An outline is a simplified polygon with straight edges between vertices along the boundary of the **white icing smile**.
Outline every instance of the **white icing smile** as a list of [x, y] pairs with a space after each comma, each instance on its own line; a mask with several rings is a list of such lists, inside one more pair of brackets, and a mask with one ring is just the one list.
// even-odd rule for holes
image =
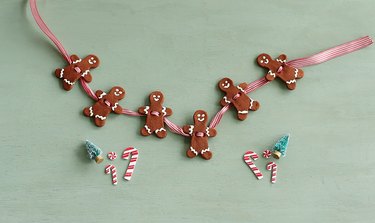
[[230, 87], [230, 84], [227, 80], [222, 84], [223, 88], [225, 88], [226, 89]]
[[203, 122], [205, 119], [205, 114], [199, 114], [197, 115], [197, 119], [199, 122]]
[[264, 56], [263, 56], [261, 61], [259, 62], [263, 64], [264, 62], [264, 64], [268, 64], [269, 62], [269, 60]]
[[118, 97], [118, 95], [119, 97], [122, 93], [123, 92], [118, 89], [115, 89], [114, 95]]
[[88, 63], [92, 65], [96, 63], [96, 61], [94, 57], [91, 57], [88, 61]]
[[154, 95], [152, 96], [154, 100], [155, 101], [159, 101], [161, 97], [160, 95]]

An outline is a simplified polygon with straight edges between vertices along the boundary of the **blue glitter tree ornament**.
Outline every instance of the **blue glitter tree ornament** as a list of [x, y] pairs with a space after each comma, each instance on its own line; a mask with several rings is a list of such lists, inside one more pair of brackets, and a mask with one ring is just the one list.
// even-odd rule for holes
[[101, 163], [103, 161], [103, 157], [101, 156], [102, 152], [100, 148], [88, 140], [86, 140], [86, 148], [90, 159], [95, 160], [97, 164]]
[[291, 134], [289, 134], [281, 137], [275, 145], [273, 149], [273, 157], [277, 159], [279, 159], [281, 156], [284, 157], [286, 156], [286, 151], [288, 146], [290, 135]]

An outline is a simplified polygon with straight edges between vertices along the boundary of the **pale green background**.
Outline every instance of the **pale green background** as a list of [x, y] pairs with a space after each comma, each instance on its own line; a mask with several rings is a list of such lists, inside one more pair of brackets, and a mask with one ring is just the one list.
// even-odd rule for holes
[[[92, 103], [78, 85], [69, 93], [61, 89], [60, 81], [51, 74], [55, 68], [64, 66], [65, 62], [35, 24], [30, 14], [26, 1], [2, 0], [0, 7], [0, 61], [1, 125], [0, 222], [279, 222], [373, 222], [375, 205], [374, 137], [375, 125], [375, 48], [371, 47], [320, 65], [306, 68], [304, 78], [298, 82], [296, 91], [290, 92], [277, 80], [251, 94], [262, 106], [260, 110], [250, 114], [246, 122], [237, 121], [233, 110], [227, 113], [218, 128], [218, 136], [209, 142], [214, 154], [213, 160], [187, 159], [184, 154], [189, 141], [180, 136], [170, 133], [166, 139], [160, 140], [153, 136], [145, 138], [139, 135], [139, 128], [145, 123], [142, 118], [110, 115], [104, 128], [96, 128], [91, 121], [82, 115], [82, 109]], [[102, 65], [93, 72], [92, 88], [107, 90], [116, 85], [122, 85], [128, 93], [120, 105], [133, 110], [145, 104], [149, 93], [159, 88], [166, 96], [165, 105], [173, 108], [174, 114], [170, 119], [180, 125], [191, 123], [193, 111], [204, 108], [211, 116], [220, 108], [218, 102], [223, 94], [216, 87], [218, 80], [226, 75], [238, 83], [242, 81], [250, 82], [261, 77], [266, 72], [254, 63], [258, 53], [266, 52], [274, 56], [285, 52], [291, 59], [306, 56], [365, 35], [375, 35], [374, 0], [266, 1], [235, 0], [231, 1], [196, 0], [190, 1], [163, 0], [153, 1], [92, 1], [51, 1], [40, 0], [38, 5], [42, 16], [70, 53], [83, 56], [93, 52], [100, 57]], [[126, 182], [120, 178], [117, 187], [111, 185], [110, 176], [104, 174], [104, 165], [112, 162], [106, 159], [100, 166], [87, 159], [83, 145], [84, 139], [90, 139], [106, 152], [113, 151], [120, 153], [126, 146], [137, 146], [140, 151], [140, 156], [132, 181]], [[287, 157], [279, 161], [278, 183], [272, 185], [269, 181], [270, 173], [264, 169], [268, 160], [261, 158], [256, 163], [266, 176], [259, 182], [242, 161], [242, 154], [250, 148], [259, 153], [268, 148], [283, 134], [288, 132], [292, 134]], [[118, 158], [113, 164], [117, 165], [119, 178], [124, 173], [127, 162]]]

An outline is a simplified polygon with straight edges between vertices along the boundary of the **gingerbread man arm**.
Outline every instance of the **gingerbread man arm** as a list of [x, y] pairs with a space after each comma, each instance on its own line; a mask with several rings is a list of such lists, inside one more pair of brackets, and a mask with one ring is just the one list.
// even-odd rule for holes
[[229, 101], [228, 99], [225, 95], [221, 100], [220, 103], [222, 106], [226, 106], [226, 105], [231, 103], [230, 99]]
[[191, 136], [193, 132], [194, 128], [194, 126], [192, 125], [186, 125], [182, 127], [183, 132], [190, 135]]
[[92, 80], [92, 76], [89, 70], [86, 70], [82, 72], [81, 76], [86, 82], [90, 83]]
[[268, 81], [271, 81], [275, 79], [276, 77], [276, 73], [270, 69], [266, 75], [265, 79], [266, 78]]
[[275, 60], [278, 62], [283, 64], [286, 63], [287, 57], [285, 54], [280, 54], [282, 55], [278, 56], [279, 57]]
[[97, 90], [95, 93], [95, 94], [98, 98], [99, 99], [100, 99], [107, 94], [101, 90]]
[[173, 113], [172, 109], [167, 107], [166, 108], [165, 110], [166, 114], [165, 116], [171, 116]]
[[138, 113], [142, 114], [143, 115], [147, 115], [149, 112], [149, 106], [143, 106], [138, 108]]
[[117, 101], [114, 106], [111, 107], [112, 111], [113, 111], [117, 114], [121, 114], [123, 110], [123, 108], [119, 105], [118, 105]]
[[246, 89], [248, 85], [247, 83], [242, 83], [238, 85], [237, 88], [243, 92], [244, 92], [245, 88]]
[[72, 63], [76, 62], [81, 59], [76, 55], [74, 54], [70, 56], [70, 58], [72, 61]]
[[208, 137], [214, 137], [218, 134], [217, 133], [216, 129], [212, 128], [208, 128], [208, 133], [209, 133]]

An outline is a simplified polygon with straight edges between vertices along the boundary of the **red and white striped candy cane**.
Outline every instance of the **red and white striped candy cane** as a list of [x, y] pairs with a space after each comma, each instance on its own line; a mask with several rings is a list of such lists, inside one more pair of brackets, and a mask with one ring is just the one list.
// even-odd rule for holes
[[267, 170], [272, 170], [271, 175], [271, 183], [276, 183], [277, 171], [277, 164], [274, 162], [269, 162], [267, 165]]
[[129, 159], [129, 158], [131, 154], [131, 158], [125, 173], [124, 175], [124, 179], [129, 181], [131, 178], [134, 171], [135, 166], [138, 158], [138, 154], [139, 154], [137, 149], [133, 147], [129, 147], [125, 149], [122, 155], [122, 158], [125, 159]]
[[243, 158], [245, 162], [249, 167], [257, 178], [258, 180], [263, 178], [263, 176], [259, 169], [257, 168], [252, 160], [256, 160], [260, 157], [254, 152], [249, 150], [244, 154]]
[[113, 185], [117, 185], [117, 174], [116, 167], [112, 165], [107, 165], [105, 168], [105, 174], [109, 174], [112, 173], [112, 183]]
[[107, 155], [107, 156], [110, 160], [114, 160], [118, 157], [117, 156], [116, 152], [109, 152]]

